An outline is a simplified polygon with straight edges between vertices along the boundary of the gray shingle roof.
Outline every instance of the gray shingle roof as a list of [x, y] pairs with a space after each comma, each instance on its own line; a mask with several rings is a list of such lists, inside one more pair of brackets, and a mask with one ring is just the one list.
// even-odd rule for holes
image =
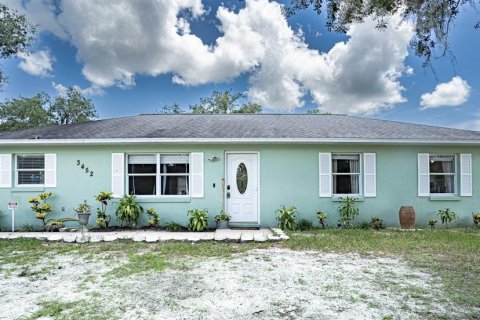
[[394, 139], [399, 140], [480, 141], [480, 132], [398, 122], [341, 115], [283, 115], [273, 114], [251, 115], [240, 114], [230, 115], [159, 115], [153, 114], [116, 118], [94, 121], [78, 124], [37, 128], [14, 132], [8, 132], [0, 133], [0, 140], [11, 139], [32, 139], [35, 135], [42, 139], [111, 139], [134, 138], [156, 138], [160, 139], [179, 138], [246, 139], [250, 138], [281, 139], [346, 139], [387, 140]]

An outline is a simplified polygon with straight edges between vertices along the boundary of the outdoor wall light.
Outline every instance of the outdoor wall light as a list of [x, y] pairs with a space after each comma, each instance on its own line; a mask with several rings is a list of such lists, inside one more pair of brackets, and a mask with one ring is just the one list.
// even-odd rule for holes
[[209, 161], [214, 162], [220, 159], [216, 156], [212, 156], [208, 158]]

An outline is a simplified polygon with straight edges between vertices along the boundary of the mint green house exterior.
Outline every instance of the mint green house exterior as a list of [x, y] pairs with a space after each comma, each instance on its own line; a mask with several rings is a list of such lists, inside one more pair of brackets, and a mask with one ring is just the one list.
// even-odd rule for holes
[[[208, 209], [213, 227], [213, 216], [223, 210], [232, 215], [232, 226], [276, 226], [275, 212], [281, 205], [297, 207], [300, 217], [316, 221], [316, 212], [320, 210], [328, 214], [327, 224], [337, 225], [339, 198], [349, 195], [358, 198], [360, 213], [357, 222], [367, 221], [373, 216], [380, 216], [388, 226], [399, 226], [398, 210], [401, 206], [412, 205], [416, 212], [416, 225], [423, 226], [442, 208], [450, 208], [458, 214], [457, 224], [468, 225], [472, 223], [472, 212], [478, 212], [480, 204], [480, 134], [476, 132], [334, 115], [227, 115], [223, 116], [165, 115], [152, 115], [96, 121], [82, 124], [36, 129], [0, 134], [0, 208], [5, 214], [1, 221], [4, 229], [10, 228], [10, 213], [7, 209], [8, 202], [18, 202], [15, 218], [16, 228], [26, 224], [40, 226], [26, 200], [44, 191], [54, 192], [50, 202], [54, 208], [50, 218], [74, 217], [74, 208], [85, 200], [95, 208], [99, 206], [93, 197], [101, 191], [113, 191], [116, 198], [108, 208], [113, 217], [116, 199], [127, 193], [137, 193], [137, 199], [145, 209], [155, 208], [161, 217], [161, 224], [172, 221], [186, 225], [188, 209]], [[141, 224], [146, 225], [146, 215], [141, 217]], [[92, 217], [90, 221], [93, 227], [96, 220]], [[142, 131], [138, 137], [132, 133]]]

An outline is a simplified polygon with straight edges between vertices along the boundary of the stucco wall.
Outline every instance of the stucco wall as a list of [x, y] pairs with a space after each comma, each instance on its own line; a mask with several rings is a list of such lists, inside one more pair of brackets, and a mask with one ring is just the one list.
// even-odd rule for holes
[[[57, 188], [45, 189], [55, 194], [51, 201], [55, 209], [50, 217], [74, 217], [73, 208], [86, 199], [96, 209], [95, 195], [102, 191], [109, 191], [111, 187], [111, 152], [205, 152], [205, 165], [204, 169], [205, 197], [201, 199], [159, 200], [139, 200], [146, 210], [151, 207], [156, 208], [161, 217], [161, 224], [171, 221], [186, 223], [188, 209], [196, 208], [208, 208], [211, 218], [222, 209], [222, 198], [221, 181], [224, 176], [224, 151], [258, 151], [260, 155], [260, 217], [262, 226], [270, 226], [276, 224], [274, 211], [281, 205], [296, 206], [302, 217], [316, 221], [315, 212], [320, 209], [328, 214], [328, 224], [335, 225], [338, 219], [337, 210], [339, 203], [329, 198], [319, 198], [319, 185], [318, 152], [374, 152], [377, 156], [377, 196], [373, 198], [366, 198], [359, 204], [360, 216], [355, 219], [359, 222], [369, 220], [372, 215], [379, 215], [389, 226], [398, 226], [398, 208], [403, 205], [413, 205], [417, 214], [416, 225], [425, 225], [429, 219], [435, 217], [438, 209], [448, 207], [454, 210], [459, 216], [457, 223], [467, 225], [472, 223], [471, 213], [480, 209], [480, 151], [478, 147], [450, 146], [389, 146], [357, 145], [353, 146], [337, 145], [178, 145], [174, 146], [158, 145], [133, 145], [129, 146], [70, 146], [0, 147], [0, 153], [57, 153]], [[473, 197], [459, 197], [455, 200], [445, 201], [437, 201], [417, 196], [417, 154], [422, 152], [433, 153], [471, 153], [473, 164]], [[6, 215], [1, 219], [4, 228], [10, 226], [10, 215], [7, 209], [7, 201], [18, 201], [20, 206], [16, 215], [16, 225], [31, 224], [40, 226], [40, 222], [35, 219], [26, 198], [37, 195], [41, 190], [13, 188], [0, 190], [0, 208]], [[95, 172], [92, 178], [76, 165], [78, 159]], [[216, 156], [220, 159], [214, 163], [206, 160], [211, 156]], [[108, 208], [112, 216], [115, 203]], [[142, 216], [142, 223], [146, 222], [146, 217]]]

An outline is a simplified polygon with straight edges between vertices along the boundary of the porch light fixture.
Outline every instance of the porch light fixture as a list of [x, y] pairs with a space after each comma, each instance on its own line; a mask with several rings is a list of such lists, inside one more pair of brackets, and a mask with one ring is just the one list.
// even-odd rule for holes
[[212, 156], [208, 158], [209, 161], [214, 162], [219, 160], [220, 159], [216, 156]]

